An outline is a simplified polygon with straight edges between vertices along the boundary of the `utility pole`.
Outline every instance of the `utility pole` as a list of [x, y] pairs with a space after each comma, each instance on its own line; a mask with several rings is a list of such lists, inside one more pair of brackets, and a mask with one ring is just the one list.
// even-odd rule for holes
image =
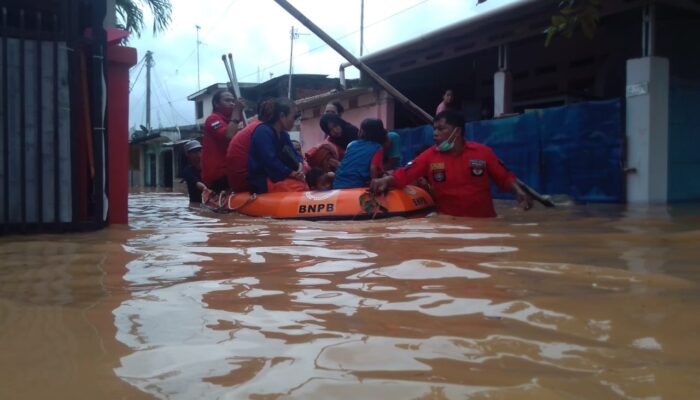
[[197, 57], [197, 74], [198, 86], [198, 90], [201, 89], [200, 80], [200, 57], [199, 48], [201, 43], [199, 39], [199, 32], [201, 28], [199, 25], [195, 25], [196, 29], [197, 37], [196, 45]]
[[291, 42], [290, 49], [290, 62], [289, 66], [288, 87], [288, 98], [292, 100], [292, 84], [293, 62], [293, 44], [295, 39], [299, 37], [298, 33], [292, 25], [290, 32], [290, 38]]
[[360, 31], [360, 51], [359, 49], [360, 58], [363, 54], [363, 50], [364, 22], [364, 0], [361, 0], [361, 10]]
[[146, 95], [146, 128], [150, 133], [151, 127], [151, 69], [153, 66], [153, 54], [150, 50], [146, 51], [145, 60], [147, 71], [146, 78], [147, 82]]

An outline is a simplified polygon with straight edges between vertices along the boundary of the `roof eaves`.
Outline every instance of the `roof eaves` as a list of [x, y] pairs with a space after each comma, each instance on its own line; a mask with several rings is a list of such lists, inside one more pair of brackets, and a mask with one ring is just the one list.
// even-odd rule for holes
[[[412, 39], [397, 44], [376, 52], [371, 53], [359, 59], [364, 63], [371, 63], [405, 50], [413, 46], [423, 44], [427, 44], [435, 39], [448, 34], [453, 31], [458, 31], [469, 26], [487, 22], [493, 19], [504, 16], [508, 13], [515, 13], [526, 9], [531, 5], [535, 3], [546, 3], [547, 0], [520, 0], [508, 4], [492, 6], [486, 3], [478, 7], [484, 8], [481, 12], [465, 19]], [[342, 63], [342, 68], [351, 64], [349, 63]]]

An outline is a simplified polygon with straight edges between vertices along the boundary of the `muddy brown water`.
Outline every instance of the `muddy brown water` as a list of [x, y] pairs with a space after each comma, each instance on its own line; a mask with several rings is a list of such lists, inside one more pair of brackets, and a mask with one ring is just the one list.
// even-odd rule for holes
[[144, 193], [130, 196], [130, 225], [81, 234], [0, 237], [0, 399], [217, 399], [700, 399], [700, 207], [695, 205], [643, 208], [603, 205], [580, 205], [520, 212], [509, 202], [498, 203], [499, 218], [484, 220], [437, 217], [358, 222], [277, 221], [211, 213], [188, 207], [182, 194]]

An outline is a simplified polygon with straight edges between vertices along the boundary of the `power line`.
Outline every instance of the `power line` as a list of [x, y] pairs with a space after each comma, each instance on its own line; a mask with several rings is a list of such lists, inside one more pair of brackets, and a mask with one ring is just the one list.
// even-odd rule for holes
[[[226, 14], [230, 8], [237, 0], [232, 0], [228, 5], [222, 12], [217, 12], [212, 14], [214, 15], [208, 20], [206, 24], [200, 26], [206, 30], [211, 31], [221, 23], [225, 19], [219, 17]], [[175, 71], [179, 70], [190, 58], [197, 50], [197, 45], [185, 58], [175, 69]], [[211, 22], [215, 20], [217, 17], [218, 21], [215, 22], [214, 25], [211, 25]], [[201, 44], [207, 44], [202, 42]]]
[[132, 85], [129, 89], [129, 93], [131, 92], [138, 81], [139, 78], [145, 64], [145, 63], [141, 65], [141, 68], [138, 73]]
[[145, 59], [145, 55], [144, 57], [142, 57], [140, 61], [136, 64], [129, 68], [129, 71], [135, 70], [138, 66], [142, 64]]
[[[156, 83], [156, 88], [159, 92], [161, 96], [167, 100], [167, 103], [170, 107], [171, 115], [173, 119], [174, 124], [176, 125], [178, 120], [175, 115], [176, 114], [187, 124], [187, 118], [183, 117], [175, 107], [173, 107], [173, 102], [166, 85], [164, 84], [157, 71], [154, 67], [154, 75]], [[159, 107], [164, 103], [160, 102]]]
[[175, 69], [175, 71], [179, 70], [189, 59], [192, 55], [194, 55], [196, 51], [196, 46], [195, 49], [193, 49], [183, 61], [182, 63], [178, 65]]
[[[399, 15], [429, 1], [430, 0], [423, 0], [406, 8], [400, 10], [396, 12], [365, 26], [365, 29], [376, 25]], [[304, 56], [309, 54], [322, 48], [328, 47], [328, 44], [324, 43], [303, 53], [301, 53], [295, 56], [296, 58]], [[286, 64], [291, 59], [285, 59], [268, 66], [259, 70], [264, 71], [278, 66], [282, 64]], [[358, 29], [333, 39], [338, 40], [344, 39], [361, 31]], [[239, 79], [245, 79], [251, 76], [255, 75], [259, 73], [259, 71], [246, 75], [243, 76]]]
[[[156, 69], [154, 69], [154, 75], [156, 84], [155, 89], [159, 92], [160, 96], [165, 98], [170, 106], [170, 112], [172, 119], [174, 125], [177, 125], [178, 120], [173, 112], [174, 108], [172, 106], [172, 101], [171, 101], [163, 83]], [[157, 109], [160, 110], [160, 107]]]

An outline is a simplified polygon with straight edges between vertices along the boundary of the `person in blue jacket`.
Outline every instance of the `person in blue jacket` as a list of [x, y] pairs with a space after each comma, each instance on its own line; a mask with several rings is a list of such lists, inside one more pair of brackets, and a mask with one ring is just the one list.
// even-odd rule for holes
[[304, 191], [309, 190], [302, 168], [303, 158], [294, 148], [287, 132], [293, 128], [295, 120], [301, 115], [292, 101], [286, 98], [279, 98], [266, 101], [261, 105], [259, 118], [263, 123], [256, 127], [252, 135], [248, 159], [248, 181], [253, 193]]
[[378, 178], [383, 175], [383, 148], [384, 144], [387, 140], [387, 134], [382, 121], [378, 119], [368, 118], [362, 122], [359, 133], [359, 139], [350, 143], [338, 169], [333, 184], [334, 189], [356, 188], [361, 187], [367, 187], [371, 179]]

